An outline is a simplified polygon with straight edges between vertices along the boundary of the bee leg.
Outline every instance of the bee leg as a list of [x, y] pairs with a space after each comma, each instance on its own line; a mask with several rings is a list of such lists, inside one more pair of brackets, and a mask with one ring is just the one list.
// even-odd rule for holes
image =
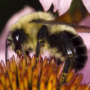
[[36, 62], [32, 69], [33, 70], [36, 66], [39, 56], [40, 50], [40, 45], [41, 47], [40, 43], [41, 44], [39, 40], [38, 40], [36, 48]]
[[41, 45], [41, 41], [39, 40], [38, 40], [36, 48], [36, 64], [37, 62], [39, 57]]
[[[40, 49], [41, 49], [41, 47], [43, 47], [44, 46], [45, 39], [48, 37], [48, 30], [47, 27], [44, 24], [39, 31], [37, 36], [38, 39], [37, 41], [37, 46], [36, 46], [36, 60], [38, 60], [40, 54]], [[37, 62], [37, 61], [36, 62]]]
[[26, 66], [27, 64], [27, 58], [26, 53], [23, 48], [23, 45], [21, 45], [22, 52], [26, 61]]
[[[45, 40], [48, 36], [48, 30], [46, 26], [44, 24], [39, 31], [37, 37], [38, 38], [36, 47], [36, 64], [38, 60], [39, 59], [40, 51], [41, 47], [43, 47]], [[35, 64], [35, 66], [33, 68], [37, 65]]]
[[70, 42], [66, 34], [65, 33], [64, 31], [62, 34], [62, 38], [64, 46], [66, 53], [67, 59], [65, 63], [65, 66], [63, 71], [61, 81], [60, 79], [61, 83], [60, 81], [61, 86], [66, 80], [66, 77], [69, 70], [72, 68], [73, 64], [73, 51], [70, 43], [68, 42]]
[[10, 46], [11, 45], [13, 41], [10, 39], [6, 39], [6, 43], [5, 44], [6, 48], [5, 53], [5, 61], [7, 65], [7, 57], [8, 51], [7, 53], [8, 46]]
[[[42, 48], [44, 45], [45, 40], [48, 36], [48, 30], [46, 26], [44, 24], [39, 31], [37, 37], [38, 41], [37, 39], [36, 52], [36, 63], [37, 63], [40, 53], [41, 46]], [[37, 65], [35, 63], [35, 66], [33, 68]]]

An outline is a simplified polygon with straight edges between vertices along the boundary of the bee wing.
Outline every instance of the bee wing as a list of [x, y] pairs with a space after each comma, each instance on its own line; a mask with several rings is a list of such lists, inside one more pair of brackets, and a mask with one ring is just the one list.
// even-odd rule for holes
[[41, 23], [46, 24], [52, 24], [50, 25], [57, 24], [55, 25], [59, 24], [64, 25], [68, 25], [74, 28], [77, 32], [86, 33], [90, 33], [90, 26], [85, 26], [79, 25], [68, 23], [59, 22], [55, 21], [43, 20], [34, 20], [31, 22], [39, 23], [37, 24]]

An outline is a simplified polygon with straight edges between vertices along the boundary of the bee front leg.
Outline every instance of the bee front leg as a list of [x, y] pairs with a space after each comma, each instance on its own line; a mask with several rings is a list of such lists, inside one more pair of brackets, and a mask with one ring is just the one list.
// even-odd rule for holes
[[36, 53], [36, 63], [39, 57], [40, 53], [41, 46], [42, 48], [44, 44], [44, 43], [48, 36], [48, 30], [46, 26], [44, 24], [40, 29], [37, 35], [37, 40]]
[[32, 67], [32, 71], [35, 67], [39, 58], [41, 46], [42, 45], [41, 41], [42, 43], [42, 39], [38, 39], [36, 47], [36, 56], [35, 54], [36, 58], [36, 62], [33, 68]]
[[25, 57], [26, 64], [27, 66], [27, 58], [26, 51], [24, 49], [22, 44], [20, 45], [21, 49], [17, 49], [16, 51], [17, 55], [21, 56], [23, 54], [24, 59]]
[[[46, 26], [44, 24], [40, 29], [37, 35], [37, 39], [36, 52], [36, 63], [37, 63], [40, 53], [41, 53], [40, 50], [44, 45], [45, 40], [48, 38], [48, 30]], [[33, 67], [34, 68], [36, 65]]]
[[26, 61], [26, 66], [27, 64], [27, 56], [25, 51], [23, 47], [23, 45], [21, 45], [21, 49], [23, 54]]
[[61, 41], [62, 39], [63, 43], [66, 53], [67, 59], [66, 60], [64, 69], [62, 75], [60, 82], [61, 85], [60, 86], [66, 81], [67, 74], [69, 71], [73, 66], [74, 57], [73, 56], [73, 50], [71, 46], [71, 44], [65, 32], [62, 32], [61, 36], [62, 34], [61, 38], [62, 36]]

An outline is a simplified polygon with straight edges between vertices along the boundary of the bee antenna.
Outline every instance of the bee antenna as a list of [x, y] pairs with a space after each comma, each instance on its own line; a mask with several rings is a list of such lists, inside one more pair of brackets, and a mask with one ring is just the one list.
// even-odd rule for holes
[[8, 52], [7, 54], [8, 45], [9, 46], [14, 42], [10, 39], [6, 39], [6, 44], [5, 42], [6, 47], [5, 54], [5, 59], [7, 65], [7, 56]]

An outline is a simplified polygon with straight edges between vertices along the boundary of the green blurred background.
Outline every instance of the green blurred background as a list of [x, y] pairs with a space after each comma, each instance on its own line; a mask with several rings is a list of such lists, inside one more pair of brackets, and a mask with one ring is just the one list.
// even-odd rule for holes
[[[26, 5], [33, 7], [36, 11], [43, 11], [43, 9], [39, 1], [40, 0], [1, 0], [0, 3], [0, 35], [6, 23], [11, 16], [15, 13], [20, 10]], [[78, 23], [84, 18], [88, 15], [88, 13], [83, 5], [82, 1], [80, 0], [73, 0], [73, 1], [70, 8], [67, 13], [66, 13], [60, 17], [58, 16], [58, 12], [54, 13], [57, 15], [57, 21], [68, 22], [69, 23], [73, 23], [77, 24]], [[52, 5], [49, 11], [51, 11], [52, 13], [53, 9], [53, 5]]]

